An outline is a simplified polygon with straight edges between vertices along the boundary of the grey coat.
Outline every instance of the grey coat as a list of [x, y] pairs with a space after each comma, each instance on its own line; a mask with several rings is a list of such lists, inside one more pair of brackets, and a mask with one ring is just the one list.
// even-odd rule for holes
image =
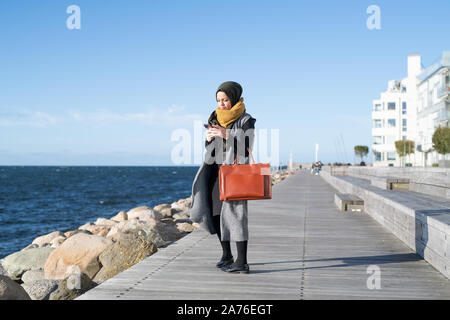
[[[209, 190], [210, 180], [215, 172], [210, 164], [215, 162], [220, 165], [225, 164], [234, 164], [237, 152], [238, 164], [250, 164], [249, 157], [245, 152], [245, 137], [248, 137], [248, 147], [252, 150], [254, 138], [254, 129], [249, 129], [243, 132], [243, 127], [247, 121], [257, 121], [249, 114], [244, 112], [233, 124], [229, 131], [229, 137], [227, 141], [226, 149], [223, 148], [222, 139], [215, 138], [212, 143], [206, 146], [205, 159], [198, 171], [193, 181], [192, 190], [190, 212], [190, 219], [195, 222], [199, 223], [201, 226], [212, 234], [217, 233], [214, 226], [212, 217], [214, 212], [209, 199], [212, 190]], [[247, 200], [227, 201], [219, 201], [219, 192], [215, 192], [211, 195], [216, 199], [213, 199], [213, 203], [221, 202], [220, 215], [222, 241], [244, 241], [248, 240], [248, 217]], [[232, 139], [234, 139], [235, 143], [229, 143]], [[216, 155], [210, 156], [213, 154], [212, 149]], [[235, 145], [238, 147], [235, 152]]]

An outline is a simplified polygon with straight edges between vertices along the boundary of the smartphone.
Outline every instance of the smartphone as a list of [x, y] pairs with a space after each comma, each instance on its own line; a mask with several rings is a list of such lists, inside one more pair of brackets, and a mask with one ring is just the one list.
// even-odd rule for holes
[[204, 124], [204, 126], [207, 130], [208, 129], [212, 126], [208, 124]]

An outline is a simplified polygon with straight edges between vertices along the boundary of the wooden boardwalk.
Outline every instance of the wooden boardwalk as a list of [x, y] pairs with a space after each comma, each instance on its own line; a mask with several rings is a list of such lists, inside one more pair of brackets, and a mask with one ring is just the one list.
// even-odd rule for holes
[[[249, 227], [250, 235], [248, 251], [250, 274], [227, 274], [214, 267], [222, 254], [216, 235], [210, 235], [202, 230], [197, 230], [111, 279], [82, 295], [77, 299], [177, 299], [187, 300], [206, 299], [247, 299], [287, 299], [291, 300], [306, 299], [450, 299], [450, 281], [370, 217], [364, 214], [341, 213], [334, 207], [334, 195], [336, 191], [319, 177], [304, 170], [273, 186], [273, 200], [249, 201]], [[379, 271], [379, 282], [374, 280], [377, 273], [371, 270]], [[235, 243], [231, 249], [236, 252]]]

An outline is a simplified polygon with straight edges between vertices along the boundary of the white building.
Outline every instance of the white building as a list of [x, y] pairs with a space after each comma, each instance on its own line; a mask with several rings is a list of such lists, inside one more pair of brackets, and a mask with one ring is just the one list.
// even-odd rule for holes
[[[382, 92], [380, 98], [373, 101], [373, 106], [372, 117], [373, 123], [372, 130], [373, 142], [372, 147], [374, 159], [374, 166], [387, 166], [389, 165], [400, 166], [401, 163], [395, 147], [395, 141], [400, 140], [415, 140], [417, 133], [416, 127], [417, 121], [417, 87], [418, 81], [417, 77], [421, 71], [421, 57], [417, 54], [410, 54], [408, 57], [408, 76], [398, 81], [392, 80], [388, 82], [388, 87], [386, 91]], [[413, 155], [406, 158], [405, 161], [418, 166], [418, 159]]]
[[435, 130], [438, 126], [449, 127], [450, 111], [450, 51], [445, 51], [439, 61], [422, 71], [418, 76], [418, 100], [417, 121], [418, 133], [416, 141], [421, 166], [430, 166], [445, 157], [432, 150], [432, 137]]

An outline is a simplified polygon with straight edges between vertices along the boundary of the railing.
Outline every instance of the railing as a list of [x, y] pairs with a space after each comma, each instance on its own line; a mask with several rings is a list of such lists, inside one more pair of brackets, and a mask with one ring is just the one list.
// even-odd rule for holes
[[447, 98], [449, 96], [450, 92], [450, 87], [449, 85], [445, 85], [439, 88], [438, 87], [437, 94], [438, 98]]

